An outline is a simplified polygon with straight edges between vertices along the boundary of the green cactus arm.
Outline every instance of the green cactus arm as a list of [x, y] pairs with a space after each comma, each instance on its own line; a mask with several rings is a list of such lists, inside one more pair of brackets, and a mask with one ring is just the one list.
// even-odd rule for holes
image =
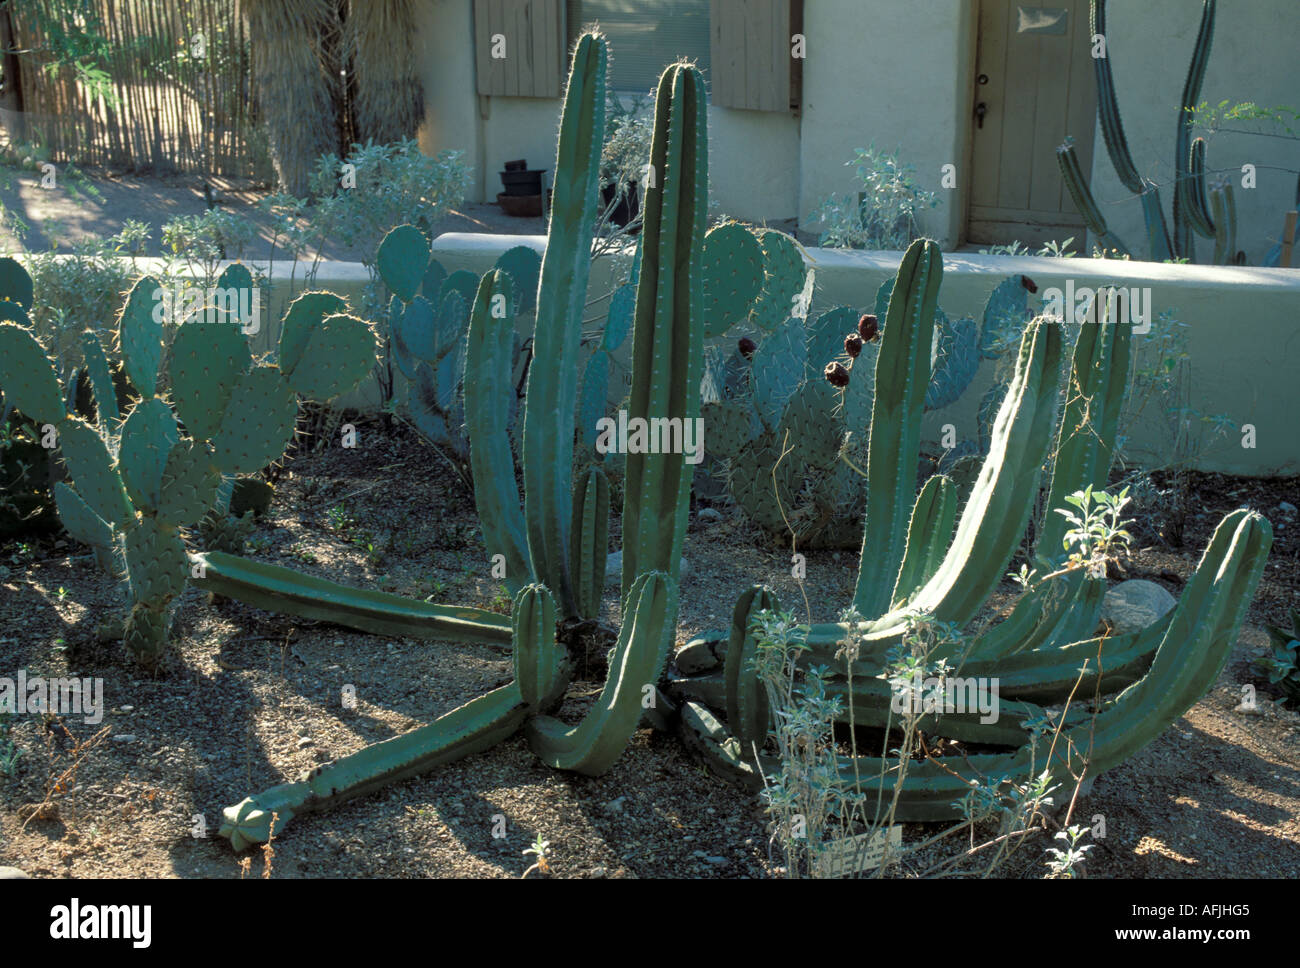
[[514, 601], [511, 618], [515, 682], [525, 703], [533, 713], [543, 710], [554, 700], [561, 698], [568, 681], [567, 675], [563, 674], [567, 652], [556, 640], [556, 607], [553, 597], [543, 584], [531, 584], [522, 589]]
[[584, 34], [576, 45], [566, 92], [559, 135], [548, 238], [539, 281], [533, 364], [529, 369], [522, 452], [528, 546], [534, 573], [557, 594], [562, 609], [568, 614], [576, 612], [568, 569], [568, 528], [571, 522], [573, 437], [573, 415], [576, 402], [576, 374], [589, 272], [603, 135], [605, 127], [607, 53], [604, 39], [594, 34]]
[[508, 305], [512, 290], [511, 280], [502, 271], [494, 271], [483, 276], [473, 307], [467, 339], [466, 371], [473, 375], [464, 385], [464, 405], [476, 506], [489, 556], [504, 555], [506, 587], [516, 592], [536, 577], [528, 553], [528, 540], [509, 439], [509, 401], [515, 392], [511, 377], [514, 333], [512, 316], [494, 317], [492, 310], [494, 297], [500, 296]]
[[1154, 261], [1168, 261], [1174, 259], [1174, 248], [1160, 200], [1158, 187], [1153, 183], [1148, 183], [1146, 188], [1139, 197], [1143, 209], [1144, 221], [1147, 233], [1150, 258]]
[[1231, 264], [1235, 258], [1237, 229], [1235, 201], [1231, 183], [1225, 180], [1210, 191], [1210, 198], [1216, 231], [1214, 253], [1214, 263], [1222, 265]]
[[[1056, 417], [1061, 351], [1060, 327], [1045, 316], [1031, 322], [1023, 338], [1015, 374], [995, 423], [990, 451], [963, 510], [947, 555], [926, 586], [910, 599], [909, 607], [931, 615], [938, 621], [967, 624], [1002, 577], [1024, 531], [1037, 490], [1039, 470], [1046, 458]], [[887, 626], [892, 620], [885, 616], [879, 623]]]
[[530, 710], [513, 682], [476, 699], [427, 724], [313, 769], [299, 782], [275, 786], [224, 810], [219, 836], [229, 838], [236, 852], [270, 839], [272, 822], [277, 837], [294, 817], [305, 813], [323, 810], [492, 747], [519, 730]]
[[761, 611], [779, 612], [779, 603], [774, 592], [768, 587], [755, 585], [741, 595], [734, 609], [724, 665], [727, 721], [733, 732], [747, 750], [752, 741], [761, 747], [766, 740], [770, 724], [770, 713], [766, 693], [753, 665], [757, 652], [757, 642], [751, 627]]
[[[1216, 530], [1196, 572], [1164, 627], [1164, 633], [1149, 670], [1102, 711], [1094, 720], [1070, 729], [1053, 744], [1050, 761], [1041, 747], [1037, 758], [1027, 746], [1013, 754], [965, 757], [960, 772], [939, 761], [910, 765], [896, 817], [904, 821], [948, 820], [960, 815], [953, 803], [970, 792], [970, 781], [976, 777], [1028, 779], [1030, 772], [1048, 770], [1057, 782], [1069, 783], [1086, 763], [1088, 775], [1096, 775], [1123, 761], [1159, 736], [1212, 685], [1227, 657], [1261, 576], [1271, 542], [1271, 527], [1259, 515], [1242, 509], [1225, 517]], [[855, 763], [846, 757], [841, 764], [841, 776], [849, 783], [857, 776], [874, 778], [869, 784], [888, 799], [892, 792], [896, 763], [876, 758], [861, 758]]]
[[[1132, 193], [1139, 194], [1144, 190], [1144, 183], [1133, 162], [1124, 130], [1110, 64], [1109, 39], [1107, 39], [1106, 57], [1093, 57], [1098, 97], [1098, 108], [1103, 137], [1114, 168], [1122, 184]], [[1091, 37], [1106, 36], [1106, 0], [1092, 0], [1090, 14]]]
[[655, 686], [663, 672], [673, 640], [677, 606], [677, 584], [666, 574], [651, 572], [638, 577], [625, 600], [624, 621], [610, 663], [610, 670], [600, 696], [579, 725], [573, 728], [550, 716], [537, 716], [530, 720], [526, 730], [531, 748], [548, 765], [592, 776], [606, 772], [622, 753], [641, 719], [646, 688]]
[[1200, 218], [1201, 212], [1197, 206], [1197, 186], [1193, 179], [1194, 155], [1192, 144], [1193, 111], [1198, 105], [1214, 34], [1216, 0], [1204, 0], [1201, 20], [1191, 62], [1186, 76], [1177, 119], [1175, 147], [1175, 165], [1176, 181], [1173, 204], [1174, 237], [1177, 255], [1190, 258], [1194, 256], [1192, 230], [1212, 238], [1208, 223]]
[[952, 535], [958, 503], [958, 494], [955, 486], [949, 478], [935, 474], [924, 485], [914, 504], [908, 530], [905, 555], [891, 597], [891, 608], [901, 607], [915, 590], [923, 586], [935, 572], [942, 561]]
[[274, 366], [259, 366], [240, 375], [233, 385], [216, 434], [211, 438], [214, 449], [213, 463], [225, 474], [247, 474], [254, 473], [281, 456], [293, 435], [298, 413], [297, 398], [292, 388]]
[[474, 608], [440, 605], [415, 601], [395, 595], [353, 588], [282, 567], [219, 552], [191, 555], [192, 582], [201, 589], [261, 608], [331, 622], [366, 632], [423, 639], [447, 639], [507, 646], [511, 638], [510, 621], [501, 615]]
[[605, 572], [608, 553], [610, 503], [609, 478], [598, 468], [592, 467], [576, 486], [573, 504], [574, 521], [571, 530], [571, 559], [570, 572], [573, 577], [578, 615], [584, 618], [595, 618], [599, 613], [605, 580]]
[[1130, 249], [1122, 240], [1112, 233], [1100, 209], [1082, 172], [1073, 144], [1068, 141], [1057, 148], [1057, 158], [1063, 179], [1079, 213], [1084, 219], [1089, 229], [1097, 238], [1098, 244], [1106, 251], [1114, 250], [1125, 256], [1131, 255]]
[[938, 294], [942, 276], [942, 260], [938, 246], [931, 240], [918, 240], [911, 245], [901, 262], [891, 298], [875, 368], [875, 384], [867, 467], [867, 513], [853, 604], [863, 616], [877, 616], [888, 610], [896, 579], [904, 557], [908, 523], [907, 510], [913, 505], [925, 395], [930, 375], [930, 359]]
[[73, 538], [89, 546], [94, 550], [102, 565], [111, 560], [115, 542], [115, 535], [110, 525], [97, 515], [67, 482], [60, 481], [55, 484], [53, 491], [59, 518], [64, 527]]
[[1187, 212], [1193, 229], [1201, 236], [1211, 239], [1215, 238], [1216, 230], [1210, 210], [1207, 191], [1206, 153], [1207, 143], [1205, 138], [1198, 137], [1192, 141], [1191, 150], [1190, 173], [1191, 183], [1187, 200]]
[[[707, 216], [707, 111], [703, 76], [690, 65], [673, 65], [662, 75], [657, 94], [650, 160], [659, 177], [658, 188], [647, 190], [641, 236], [642, 254], [632, 341], [632, 383], [628, 408], [629, 419], [680, 421], [682, 434], [694, 429], [699, 415], [703, 355], [703, 285], [701, 255]], [[623, 518], [622, 592], [625, 596], [639, 574], [655, 569], [676, 578], [689, 515], [689, 496], [694, 467], [683, 453], [628, 453], [626, 460]]]
[[0, 389], [7, 405], [14, 407], [39, 424], [58, 424], [67, 416], [56, 370], [40, 343], [29, 329], [14, 322], [0, 322]]
[[163, 475], [169, 455], [179, 440], [179, 432], [174, 414], [169, 406], [158, 397], [146, 397], [136, 404], [123, 423], [118, 454], [118, 472], [136, 510], [156, 511], [160, 499]]
[[1098, 491], [1106, 487], [1132, 356], [1131, 326], [1109, 316], [1110, 300], [1103, 298], [1104, 290], [1099, 290], [1090, 318], [1081, 325], [1073, 351], [1064, 411], [1057, 439], [1052, 476], [1035, 552], [1043, 564], [1060, 558], [1069, 522], [1054, 509], [1065, 509], [1067, 496], [1090, 486]]
[[58, 423], [58, 436], [60, 452], [79, 494], [99, 517], [120, 530], [135, 519], [135, 511], [122, 480], [104, 441], [90, 426], [79, 418], [70, 417]]

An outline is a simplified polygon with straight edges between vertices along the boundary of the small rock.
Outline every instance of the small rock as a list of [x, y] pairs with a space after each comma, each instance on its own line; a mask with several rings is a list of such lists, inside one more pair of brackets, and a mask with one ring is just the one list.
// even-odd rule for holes
[[702, 508], [697, 513], [697, 519], [702, 523], [708, 523], [719, 522], [723, 520], [723, 516], [721, 512], [713, 508]]
[[298, 741], [297, 748], [302, 749], [313, 745], [315, 741], [310, 738], [304, 737]]
[[623, 813], [624, 808], [624, 804], [627, 798], [626, 796], [622, 796], [605, 804], [603, 809], [608, 813], [613, 814]]
[[1234, 713], [1250, 715], [1262, 715], [1262, 710], [1256, 704], [1243, 702], [1237, 706], [1232, 710]]
[[133, 734], [120, 734], [112, 737], [114, 742], [123, 744], [135, 741], [137, 737]]
[[1299, 509], [1294, 505], [1283, 500], [1278, 506], [1278, 510], [1287, 514], [1295, 514]]
[[[622, 564], [622, 555], [621, 550], [608, 555], [605, 576], [605, 586], [617, 585], [621, 582]], [[679, 579], [685, 579], [690, 573], [691, 567], [686, 558], [682, 557], [679, 561]]]
[[0, 580], [4, 580], [10, 578], [11, 570], [6, 566], [0, 565]]
[[30, 875], [18, 868], [6, 866], [0, 866], [0, 880], [7, 880], [30, 879]]
[[719, 856], [705, 856], [703, 859], [705, 863], [716, 865], [723, 865], [728, 863], [727, 858]]
[[134, 711], [135, 707], [132, 705], [124, 705], [120, 707], [121, 712], [125, 713], [129, 713]]
[[1139, 631], [1156, 622], [1175, 607], [1177, 600], [1162, 586], [1147, 580], [1135, 579], [1122, 582], [1106, 591], [1100, 615], [1101, 626], [1109, 626], [1111, 635], [1120, 635]]
[[590, 878], [605, 878], [607, 874], [606, 868], [602, 866], [596, 866], [589, 873]]

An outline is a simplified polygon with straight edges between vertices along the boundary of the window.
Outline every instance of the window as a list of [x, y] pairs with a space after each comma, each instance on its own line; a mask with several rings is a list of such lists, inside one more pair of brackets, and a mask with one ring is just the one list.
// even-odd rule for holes
[[585, 26], [596, 22], [610, 42], [610, 85], [613, 90], [622, 93], [646, 93], [652, 91], [666, 66], [682, 58], [692, 60], [709, 79], [710, 55], [710, 0], [567, 0], [567, 15], [571, 43]]

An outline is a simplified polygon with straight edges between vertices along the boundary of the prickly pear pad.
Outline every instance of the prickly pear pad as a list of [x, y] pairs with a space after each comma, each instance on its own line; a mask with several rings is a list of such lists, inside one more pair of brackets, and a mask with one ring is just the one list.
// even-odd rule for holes
[[118, 460], [119, 474], [135, 507], [143, 511], [157, 508], [164, 469], [168, 456], [179, 437], [175, 419], [170, 408], [160, 398], [152, 397], [140, 401], [132, 410], [123, 424]]
[[169, 367], [173, 402], [189, 434], [195, 438], [210, 439], [219, 431], [221, 419], [234, 386], [251, 365], [251, 355], [246, 337], [237, 325], [191, 320], [180, 326], [173, 342]]
[[98, 516], [111, 524], [121, 526], [134, 518], [134, 512], [122, 481], [103, 440], [89, 425], [73, 416], [59, 426], [59, 446], [70, 475], [82, 498]]
[[131, 290], [118, 321], [118, 343], [128, 377], [136, 390], [146, 397], [152, 396], [156, 388], [163, 341], [163, 323], [154, 317], [160, 306], [159, 295], [162, 291], [161, 283], [147, 275], [138, 280]]
[[189, 525], [199, 520], [213, 504], [221, 477], [204, 442], [192, 440], [182, 440], [173, 446], [167, 457], [162, 477], [157, 513], [162, 520], [179, 525]]
[[363, 320], [342, 313], [326, 317], [311, 333], [297, 365], [288, 376], [288, 381], [296, 392], [307, 398], [324, 401], [354, 389], [373, 368], [375, 359], [375, 336]]
[[764, 251], [750, 231], [737, 222], [713, 228], [706, 236], [703, 243], [704, 301], [704, 322], [706, 338], [720, 337], [735, 323], [745, 318], [761, 292], [764, 280]]
[[56, 374], [43, 348], [29, 330], [13, 322], [0, 322], [0, 389], [7, 403], [39, 423], [56, 423], [66, 415]]
[[301, 295], [291, 303], [283, 320], [279, 344], [279, 367], [286, 376], [291, 375], [299, 363], [307, 347], [314, 329], [328, 316], [345, 312], [347, 308], [345, 301], [333, 293], [325, 292], [310, 292]]
[[175, 526], [162, 524], [154, 515], [146, 515], [125, 532], [125, 547], [128, 576], [134, 601], [164, 604], [182, 592], [188, 578], [189, 564], [185, 546]]
[[274, 367], [259, 367], [243, 375], [235, 386], [221, 422], [221, 429], [212, 441], [215, 448], [215, 463], [224, 473], [241, 474], [253, 473], [280, 457], [292, 436], [297, 416], [297, 401], [291, 388]]
[[59, 517], [66, 530], [77, 540], [92, 547], [110, 547], [114, 540], [111, 527], [91, 509], [75, 490], [65, 482], [58, 482], [53, 490]]

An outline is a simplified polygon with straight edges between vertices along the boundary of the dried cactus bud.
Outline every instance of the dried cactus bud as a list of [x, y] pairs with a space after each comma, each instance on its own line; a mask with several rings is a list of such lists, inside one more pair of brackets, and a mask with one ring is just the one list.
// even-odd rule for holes
[[844, 346], [845, 350], [849, 357], [855, 359], [859, 356], [864, 342], [861, 336], [856, 333], [850, 333], [845, 337]]
[[1032, 294], [1037, 293], [1038, 288], [1035, 282], [1027, 276], [1022, 275], [1020, 280], [1023, 287]]
[[842, 388], [848, 385], [850, 379], [849, 370], [842, 364], [838, 362], [832, 362], [825, 367], [824, 376], [830, 384], [838, 388]]
[[872, 314], [865, 314], [859, 319], [857, 329], [859, 334], [864, 341], [869, 342], [875, 339], [879, 331], [878, 320], [876, 315]]
[[745, 359], [751, 359], [757, 348], [757, 344], [751, 339], [747, 337], [742, 337], [738, 342], [738, 349], [740, 353]]

